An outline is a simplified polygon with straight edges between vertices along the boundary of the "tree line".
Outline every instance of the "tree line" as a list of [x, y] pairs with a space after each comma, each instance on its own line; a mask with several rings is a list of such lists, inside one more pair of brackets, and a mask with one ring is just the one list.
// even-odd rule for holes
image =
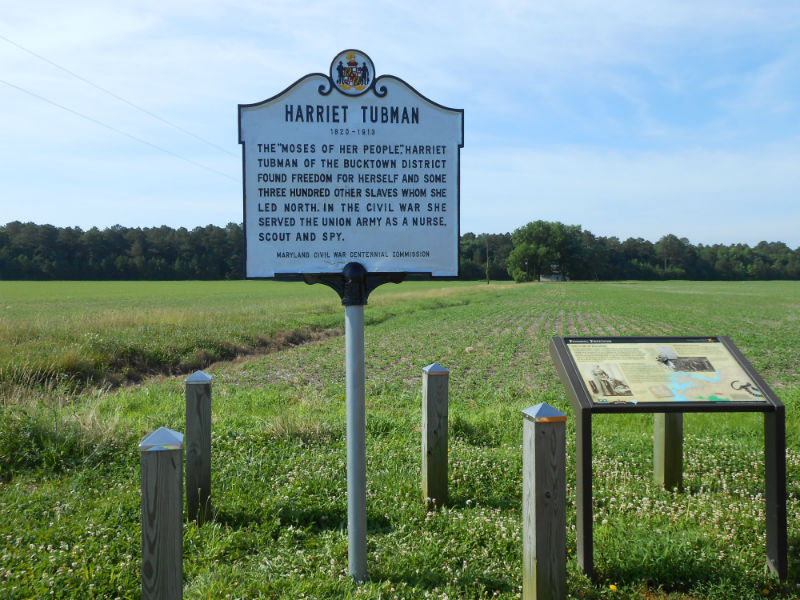
[[597, 236], [579, 226], [538, 220], [520, 227], [510, 234], [464, 234], [461, 239], [461, 276], [467, 279], [486, 279], [487, 252], [490, 277], [494, 279], [512, 279], [518, 282], [538, 280], [542, 276], [581, 280], [655, 280], [678, 279], [701, 280], [751, 280], [800, 279], [800, 247], [793, 250], [782, 242], [761, 242], [753, 247], [743, 244], [692, 245], [686, 237], [679, 238], [673, 234], [665, 235], [655, 243], [640, 237], [621, 240], [616, 237]]
[[29, 223], [12, 222], [0, 227], [0, 279], [7, 280], [214, 280], [243, 278], [243, 265], [244, 241], [242, 229], [239, 225], [231, 223], [224, 227], [211, 225], [190, 230], [183, 228], [174, 229], [166, 226], [154, 228], [128, 228], [117, 225], [101, 230], [95, 227], [85, 231], [77, 227], [59, 227]]
[[[460, 242], [460, 279], [534, 281], [542, 276], [581, 280], [672, 279], [712, 280], [751, 280], [800, 279], [800, 248], [792, 249], [782, 242], [761, 242], [754, 247], [743, 244], [692, 245], [688, 239], [669, 234], [655, 242], [631, 237], [622, 242], [616, 237], [597, 236], [579, 226], [538, 220], [505, 234], [462, 234]], [[165, 226], [154, 228], [127, 228], [118, 225], [101, 230], [95, 227], [85, 231], [76, 227], [59, 227], [14, 221], [0, 227], [0, 280], [214, 280], [243, 278], [244, 235], [240, 224], [175, 229]]]

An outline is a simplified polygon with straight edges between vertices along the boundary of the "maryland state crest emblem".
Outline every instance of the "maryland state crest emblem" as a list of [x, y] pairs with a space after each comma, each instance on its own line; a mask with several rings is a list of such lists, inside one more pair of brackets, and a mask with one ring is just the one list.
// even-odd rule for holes
[[375, 75], [374, 66], [370, 58], [363, 52], [351, 49], [342, 52], [334, 58], [331, 64], [330, 76], [336, 88], [347, 95], [354, 96], [362, 94], [370, 88]]

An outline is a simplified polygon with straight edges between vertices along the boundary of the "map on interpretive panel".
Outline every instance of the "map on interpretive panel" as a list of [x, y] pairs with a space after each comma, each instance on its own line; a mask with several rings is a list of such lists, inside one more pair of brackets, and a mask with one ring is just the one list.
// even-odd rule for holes
[[726, 347], [716, 337], [703, 340], [669, 340], [655, 339], [651, 341], [631, 340], [623, 338], [610, 340], [581, 338], [564, 340], [593, 402], [599, 404], [631, 404], [654, 402], [767, 402], [765, 396]]

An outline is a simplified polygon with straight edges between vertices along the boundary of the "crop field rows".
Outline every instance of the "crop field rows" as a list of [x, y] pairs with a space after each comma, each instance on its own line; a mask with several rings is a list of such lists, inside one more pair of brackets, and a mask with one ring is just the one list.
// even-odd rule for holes
[[[174, 288], [185, 300], [184, 326], [214, 318], [219, 337], [205, 325], [183, 332], [172, 346], [157, 310], [159, 289], [130, 300], [131, 288], [120, 287], [118, 304], [146, 317], [101, 332], [121, 349], [146, 346], [148, 331], [177, 362], [166, 363], [164, 373], [174, 372], [175, 365], [234, 336], [245, 350], [204, 368], [213, 376], [213, 520], [203, 525], [184, 524], [184, 581], [186, 598], [518, 598], [521, 584], [521, 410], [544, 401], [567, 413], [568, 581], [571, 597], [694, 600], [742, 598], [798, 598], [800, 546], [800, 446], [795, 409], [800, 399], [797, 328], [800, 291], [798, 284], [707, 284], [687, 283], [508, 285], [409, 283], [378, 288], [366, 308], [367, 475], [370, 582], [356, 587], [347, 576], [343, 312], [332, 291], [316, 286], [247, 282], [219, 288], [205, 301], [197, 289]], [[0, 597], [135, 598], [139, 596], [138, 440], [160, 425], [183, 431], [183, 377], [154, 374], [119, 387], [64, 376], [69, 385], [35, 380], [24, 394], [16, 383], [0, 417]], [[760, 414], [685, 416], [684, 490], [667, 493], [652, 482], [652, 415], [607, 415], [594, 421], [595, 582], [581, 576], [574, 559], [574, 427], [572, 412], [547, 353], [551, 335], [730, 335], [786, 403], [790, 581], [782, 583], [764, 574], [763, 429]], [[420, 396], [422, 368], [434, 361], [450, 369], [450, 505], [428, 512], [420, 497]], [[38, 339], [20, 334], [37, 311], [18, 299], [14, 323], [2, 316], [0, 331], [16, 331], [16, 342], [35, 348]], [[279, 335], [286, 341], [265, 352], [254, 340]], [[0, 363], [0, 376], [26, 359], [13, 354]], [[83, 330], [61, 331], [66, 343], [81, 344]], [[85, 305], [103, 304], [88, 291], [79, 296]], [[80, 324], [87, 332], [99, 332], [89, 316]], [[220, 297], [235, 304], [228, 322]], [[290, 336], [293, 329], [318, 332], [315, 336]], [[104, 323], [123, 323], [111, 314], [103, 313]]]

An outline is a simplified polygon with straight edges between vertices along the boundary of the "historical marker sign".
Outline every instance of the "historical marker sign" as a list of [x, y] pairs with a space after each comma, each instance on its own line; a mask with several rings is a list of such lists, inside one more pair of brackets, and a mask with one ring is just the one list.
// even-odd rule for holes
[[349, 262], [361, 263], [368, 272], [426, 273], [438, 278], [458, 276], [459, 204], [459, 150], [463, 145], [463, 110], [447, 108], [429, 100], [399, 78], [389, 75], [375, 76], [375, 67], [367, 55], [357, 50], [346, 50], [334, 58], [328, 74], [308, 74], [278, 95], [258, 103], [239, 105], [239, 140], [243, 147], [244, 217], [247, 278], [270, 278], [279, 274], [340, 273]]

